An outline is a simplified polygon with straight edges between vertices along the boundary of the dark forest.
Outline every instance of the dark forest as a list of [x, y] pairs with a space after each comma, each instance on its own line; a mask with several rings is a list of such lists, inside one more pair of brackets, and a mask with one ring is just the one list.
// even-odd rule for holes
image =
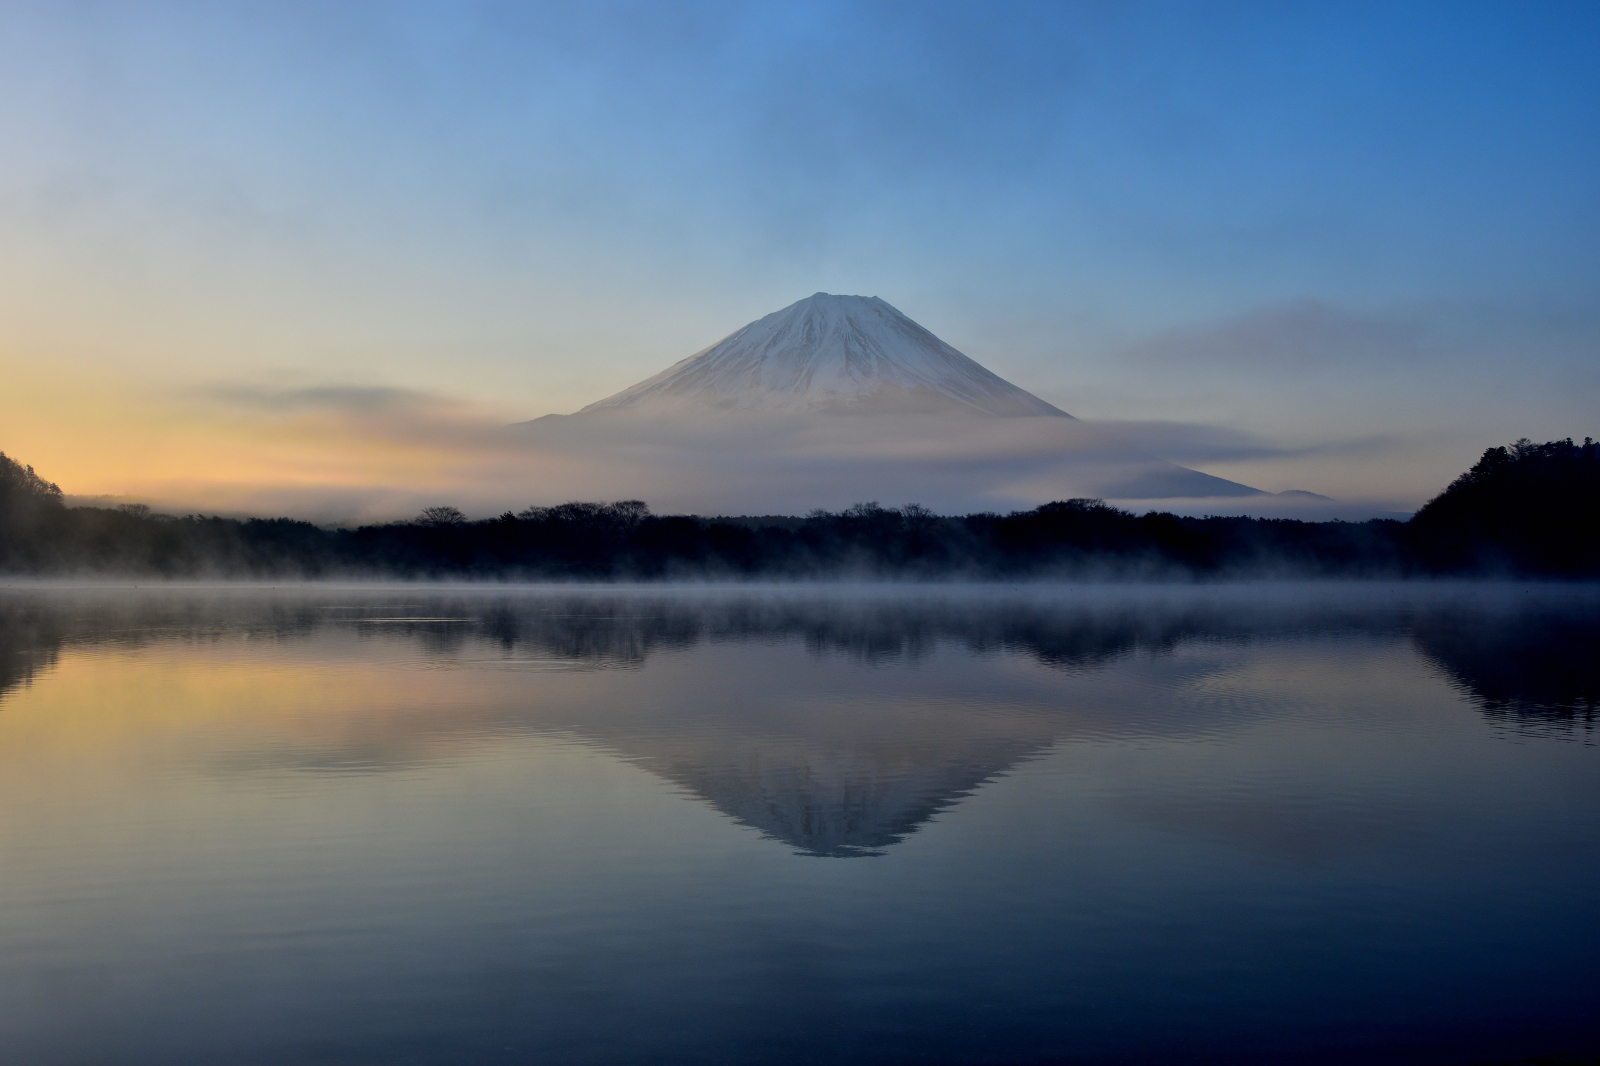
[[1005, 579], [1060, 577], [1168, 578], [1269, 576], [1382, 577], [1467, 575], [1600, 578], [1600, 445], [1587, 438], [1494, 447], [1408, 521], [1327, 522], [1131, 513], [1089, 498], [1052, 502], [1029, 511], [942, 516], [916, 505], [886, 508], [871, 502], [805, 516], [705, 517], [653, 515], [644, 501], [574, 502], [471, 522], [451, 506], [429, 507], [414, 521], [331, 530], [298, 520], [159, 515], [137, 504], [116, 508], [66, 507], [59, 488], [0, 452], [0, 571], [15, 575], [107, 575], [265, 579], [371, 578], [523, 580], [798, 579], [839, 577]]

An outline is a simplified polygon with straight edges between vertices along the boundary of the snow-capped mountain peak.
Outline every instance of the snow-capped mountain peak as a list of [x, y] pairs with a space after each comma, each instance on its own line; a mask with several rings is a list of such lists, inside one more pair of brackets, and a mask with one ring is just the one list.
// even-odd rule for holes
[[694, 407], [724, 409], [779, 409], [873, 411], [962, 410], [973, 414], [1071, 416], [998, 376], [943, 341], [880, 298], [818, 293], [757, 320], [657, 375], [582, 409], [581, 413], [624, 408]]

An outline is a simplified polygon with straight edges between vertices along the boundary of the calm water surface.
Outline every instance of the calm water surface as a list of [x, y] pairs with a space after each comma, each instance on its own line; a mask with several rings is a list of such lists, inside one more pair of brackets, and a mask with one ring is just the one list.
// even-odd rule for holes
[[1594, 588], [1261, 585], [1217, 588], [466, 590], [407, 588], [0, 589], [0, 1061], [22, 1063], [1473, 1063], [1600, 1046], [1600, 592]]

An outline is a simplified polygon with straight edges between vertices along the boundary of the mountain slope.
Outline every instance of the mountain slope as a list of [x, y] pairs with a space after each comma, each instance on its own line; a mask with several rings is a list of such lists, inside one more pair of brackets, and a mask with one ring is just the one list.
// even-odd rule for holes
[[714, 345], [621, 392], [583, 408], [580, 414], [622, 408], [706, 407], [737, 410], [782, 409], [861, 412], [958, 410], [998, 416], [1040, 415], [1071, 418], [1057, 408], [987, 370], [879, 298], [818, 293], [749, 324]]

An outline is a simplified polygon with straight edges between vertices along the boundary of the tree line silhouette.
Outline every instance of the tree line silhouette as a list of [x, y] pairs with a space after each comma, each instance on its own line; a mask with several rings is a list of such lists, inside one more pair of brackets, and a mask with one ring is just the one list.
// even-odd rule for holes
[[1408, 521], [1328, 522], [1127, 512], [1093, 499], [1060, 500], [1028, 511], [942, 516], [920, 506], [884, 507], [874, 502], [802, 516], [654, 516], [643, 501], [573, 502], [472, 521], [452, 506], [428, 507], [414, 521], [328, 530], [299, 520], [158, 515], [143, 506], [66, 507], [59, 488], [0, 452], [0, 571], [16, 574], [104, 573], [255, 578], [371, 577], [525, 579], [806, 578], [848, 576], [1003, 579], [1048, 576], [1406, 576], [1470, 574], [1600, 577], [1600, 445], [1588, 438], [1495, 447]]

